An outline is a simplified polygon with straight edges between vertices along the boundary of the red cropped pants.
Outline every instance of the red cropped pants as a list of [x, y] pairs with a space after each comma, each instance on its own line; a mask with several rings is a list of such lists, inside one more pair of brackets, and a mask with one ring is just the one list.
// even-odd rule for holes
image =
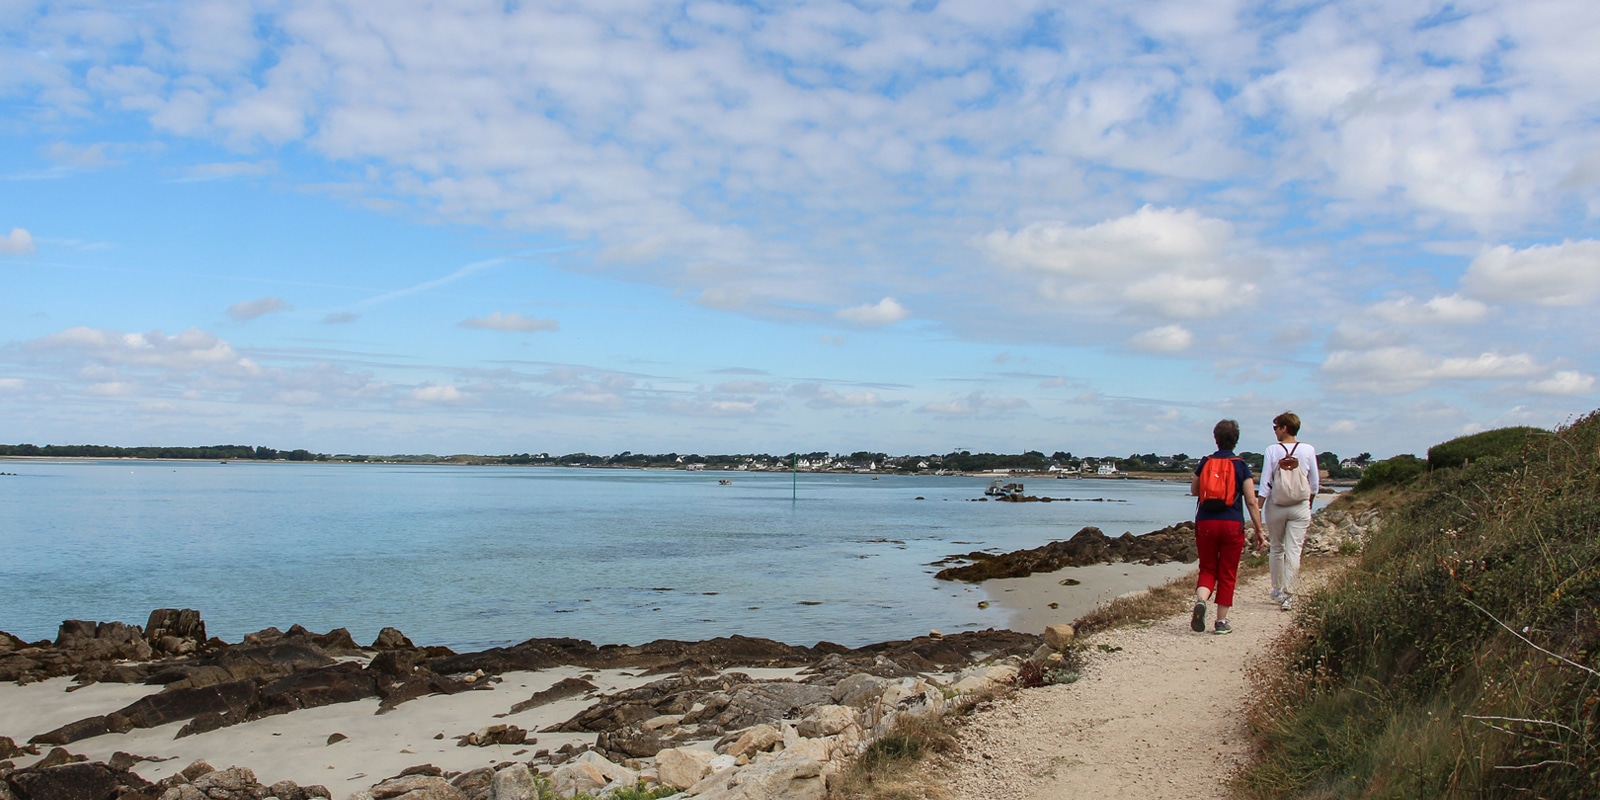
[[1232, 606], [1238, 570], [1245, 542], [1242, 522], [1229, 520], [1200, 520], [1195, 522], [1199, 565], [1198, 586], [1212, 589], [1214, 602], [1220, 606]]

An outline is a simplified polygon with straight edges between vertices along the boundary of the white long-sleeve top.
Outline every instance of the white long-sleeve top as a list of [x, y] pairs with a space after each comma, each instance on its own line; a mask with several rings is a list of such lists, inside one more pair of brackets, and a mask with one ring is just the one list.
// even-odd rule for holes
[[1315, 448], [1306, 442], [1297, 442], [1292, 444], [1275, 443], [1267, 448], [1265, 453], [1262, 473], [1257, 484], [1259, 497], [1269, 500], [1273, 480], [1276, 476], [1278, 461], [1294, 449], [1294, 455], [1305, 469], [1309, 482], [1312, 499], [1320, 492], [1320, 477]]

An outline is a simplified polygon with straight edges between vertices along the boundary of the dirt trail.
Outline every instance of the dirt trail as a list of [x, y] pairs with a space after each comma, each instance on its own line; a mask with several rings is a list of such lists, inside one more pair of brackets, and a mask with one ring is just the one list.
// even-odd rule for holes
[[1152, 625], [1107, 631], [1088, 640], [1093, 652], [1083, 678], [1076, 683], [1020, 692], [979, 713], [960, 729], [960, 747], [942, 765], [952, 800], [1057, 800], [1065, 797], [1228, 798], [1227, 781], [1244, 759], [1249, 746], [1240, 703], [1248, 690], [1243, 666], [1290, 624], [1292, 616], [1267, 599], [1269, 580], [1263, 574], [1240, 586], [1230, 616], [1235, 632], [1225, 636], [1193, 633], [1187, 609]]

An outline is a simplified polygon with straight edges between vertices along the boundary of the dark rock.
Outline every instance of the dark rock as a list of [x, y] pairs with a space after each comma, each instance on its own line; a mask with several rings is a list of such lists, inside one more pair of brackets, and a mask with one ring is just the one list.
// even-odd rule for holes
[[372, 649], [383, 650], [390, 650], [403, 649], [408, 650], [415, 649], [415, 645], [398, 629], [391, 627], [384, 627], [379, 633], [372, 645]]
[[326, 741], [326, 745], [332, 745], [339, 742], [347, 740], [349, 738], [347, 735], [336, 732], [329, 735]]
[[597, 690], [597, 686], [589, 681], [578, 678], [568, 677], [563, 679], [551, 687], [536, 693], [527, 700], [516, 703], [509, 710], [509, 714], [515, 714], [553, 702]]
[[1048, 572], [1071, 566], [1082, 566], [1098, 563], [1133, 562], [1152, 564], [1176, 561], [1190, 563], [1198, 559], [1192, 522], [1185, 522], [1139, 536], [1129, 533], [1112, 540], [1096, 527], [1085, 527], [1067, 541], [1053, 541], [1041, 547], [998, 555], [976, 552], [951, 559], [974, 561], [966, 566], [947, 567], [936, 574], [937, 579], [976, 582], [993, 578], [1021, 577], [1038, 572]]
[[157, 609], [151, 612], [145, 627], [145, 638], [155, 646], [156, 651], [177, 655], [195, 652], [207, 642], [205, 626], [199, 611], [192, 609]]
[[[34, 767], [14, 772], [7, 778], [20, 800], [110, 800], [119, 795], [119, 790], [125, 787], [135, 789], [149, 787], [148, 783], [125, 771], [119, 773], [102, 764], [81, 762], [44, 767]], [[136, 780], [141, 786], [131, 782]]]
[[0, 631], [0, 654], [6, 654], [29, 647], [28, 643], [17, 637], [4, 631]]
[[87, 761], [87, 757], [73, 754], [60, 747], [55, 747], [42, 759], [32, 766], [37, 769], [43, 769], [55, 766]]
[[10, 737], [0, 736], [0, 759], [11, 759], [20, 757], [26, 755], [39, 755], [39, 750], [36, 746], [24, 747], [18, 747]]
[[256, 699], [258, 691], [253, 680], [237, 680], [230, 682], [191, 688], [168, 689], [140, 699], [119, 711], [137, 728], [150, 728], [176, 721], [189, 720], [206, 713], [244, 715]]
[[296, 672], [279, 679], [261, 690], [260, 701], [263, 710], [269, 713], [278, 713], [358, 700], [376, 696], [376, 681], [360, 664], [347, 662], [323, 668]]
[[388, 650], [379, 653], [368, 665], [367, 669], [374, 673], [393, 677], [404, 678], [409, 677], [415, 670], [420, 654], [414, 650]]
[[102, 715], [86, 718], [60, 727], [51, 731], [33, 736], [29, 743], [57, 746], [63, 745], [112, 732], [107, 723], [107, 717]]
[[431, 764], [425, 764], [421, 765], [414, 765], [403, 770], [395, 777], [402, 777], [410, 775], [422, 775], [440, 777], [444, 776], [444, 771], [440, 768]]
[[537, 740], [530, 740], [527, 735], [528, 731], [515, 725], [503, 724], [496, 724], [475, 732], [456, 737], [460, 747], [473, 746], [483, 747], [498, 745], [515, 745], [531, 743]]
[[605, 696], [599, 702], [563, 723], [544, 729], [548, 731], [579, 732], [595, 732], [614, 731], [662, 714], [684, 713], [695, 704], [713, 695], [752, 682], [749, 677], [739, 672], [723, 676], [700, 679], [684, 676], [674, 676]]

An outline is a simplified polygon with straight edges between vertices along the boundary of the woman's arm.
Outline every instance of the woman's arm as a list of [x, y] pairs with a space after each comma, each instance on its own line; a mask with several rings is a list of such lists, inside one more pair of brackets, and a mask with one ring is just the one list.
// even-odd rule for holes
[[1264, 540], [1261, 512], [1258, 500], [1253, 488], [1253, 479], [1248, 478], [1243, 481], [1244, 494], [1248, 511], [1253, 525], [1253, 531], [1252, 542], [1254, 546], [1259, 548]]

